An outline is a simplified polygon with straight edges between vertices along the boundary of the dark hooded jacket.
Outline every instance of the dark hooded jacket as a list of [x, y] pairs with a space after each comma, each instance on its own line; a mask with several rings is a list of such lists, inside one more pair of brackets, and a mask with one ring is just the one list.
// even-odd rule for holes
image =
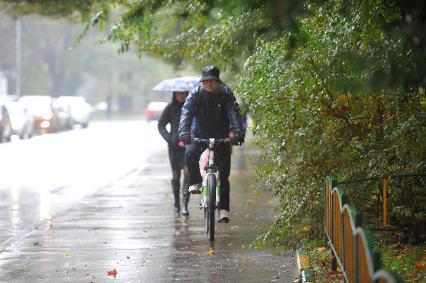
[[[167, 105], [163, 111], [158, 123], [158, 130], [161, 135], [168, 144], [169, 148], [179, 148], [178, 146], [179, 138], [178, 134], [178, 130], [183, 103], [179, 103], [176, 99], [175, 95], [173, 93], [173, 99], [171, 103]], [[170, 132], [167, 131], [166, 126], [168, 124], [170, 124]]]
[[183, 106], [179, 126], [179, 139], [184, 140], [190, 133], [191, 124], [193, 129], [192, 137], [203, 138], [227, 138], [230, 131], [234, 132], [237, 136], [243, 136], [245, 131], [243, 127], [238, 104], [232, 91], [225, 85], [221, 83], [216, 93], [209, 93], [201, 87], [198, 87], [189, 94]]

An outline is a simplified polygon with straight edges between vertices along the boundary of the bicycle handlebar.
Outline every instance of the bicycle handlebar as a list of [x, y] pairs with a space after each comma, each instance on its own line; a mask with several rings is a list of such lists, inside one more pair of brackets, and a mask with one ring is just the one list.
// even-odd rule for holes
[[[224, 138], [226, 139], [214, 139], [214, 143], [217, 144], [230, 142], [232, 141], [228, 138]], [[210, 139], [204, 139], [198, 138], [194, 138], [194, 142], [203, 143], [209, 144], [210, 143]]]

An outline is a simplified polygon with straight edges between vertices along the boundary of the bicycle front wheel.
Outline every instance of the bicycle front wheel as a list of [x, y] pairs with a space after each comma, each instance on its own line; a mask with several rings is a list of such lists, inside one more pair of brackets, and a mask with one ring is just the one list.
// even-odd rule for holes
[[213, 174], [209, 174], [207, 178], [207, 185], [209, 193], [209, 198], [207, 210], [207, 232], [209, 240], [212, 241], [214, 240], [215, 228], [215, 220], [216, 198], [216, 176]]

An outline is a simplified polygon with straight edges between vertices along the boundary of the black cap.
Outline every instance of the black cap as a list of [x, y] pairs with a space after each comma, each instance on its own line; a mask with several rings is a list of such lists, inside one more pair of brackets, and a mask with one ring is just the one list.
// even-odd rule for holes
[[220, 72], [218, 68], [214, 66], [206, 66], [202, 68], [202, 78], [201, 76], [200, 82], [202, 82], [206, 80], [215, 80], [220, 81], [220, 80], [219, 76]]

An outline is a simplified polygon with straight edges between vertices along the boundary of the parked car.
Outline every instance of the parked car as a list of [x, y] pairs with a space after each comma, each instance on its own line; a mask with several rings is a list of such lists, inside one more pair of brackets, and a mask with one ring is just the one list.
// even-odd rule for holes
[[80, 96], [59, 96], [55, 102], [56, 107], [68, 108], [70, 115], [70, 122], [71, 126], [76, 125], [80, 125], [84, 128], [88, 127], [91, 117], [91, 104], [87, 103], [84, 97]]
[[53, 108], [56, 113], [57, 113], [58, 119], [58, 131], [70, 130], [73, 126], [73, 122], [72, 120], [70, 107], [67, 105], [60, 104], [55, 101], [53, 104]]
[[7, 109], [4, 104], [5, 103], [0, 102], [0, 141], [1, 143], [8, 142], [11, 140], [12, 130], [12, 128], [8, 110]]
[[34, 95], [28, 96], [23, 96], [19, 99], [19, 103], [20, 103], [27, 109], [27, 113], [33, 118], [35, 131], [39, 133], [44, 133], [48, 132], [50, 133], [59, 131], [60, 126], [58, 113], [55, 110], [53, 106], [53, 100], [50, 96]]
[[12, 131], [12, 135], [15, 135], [22, 139], [29, 138], [33, 136], [34, 132], [34, 118], [27, 114], [27, 110], [25, 108], [22, 104], [15, 101], [10, 101], [4, 103], [4, 104], [8, 111], [11, 124]]
[[145, 111], [145, 113], [147, 121], [158, 120], [159, 120], [160, 117], [164, 109], [167, 105], [167, 102], [150, 102], [146, 108]]

